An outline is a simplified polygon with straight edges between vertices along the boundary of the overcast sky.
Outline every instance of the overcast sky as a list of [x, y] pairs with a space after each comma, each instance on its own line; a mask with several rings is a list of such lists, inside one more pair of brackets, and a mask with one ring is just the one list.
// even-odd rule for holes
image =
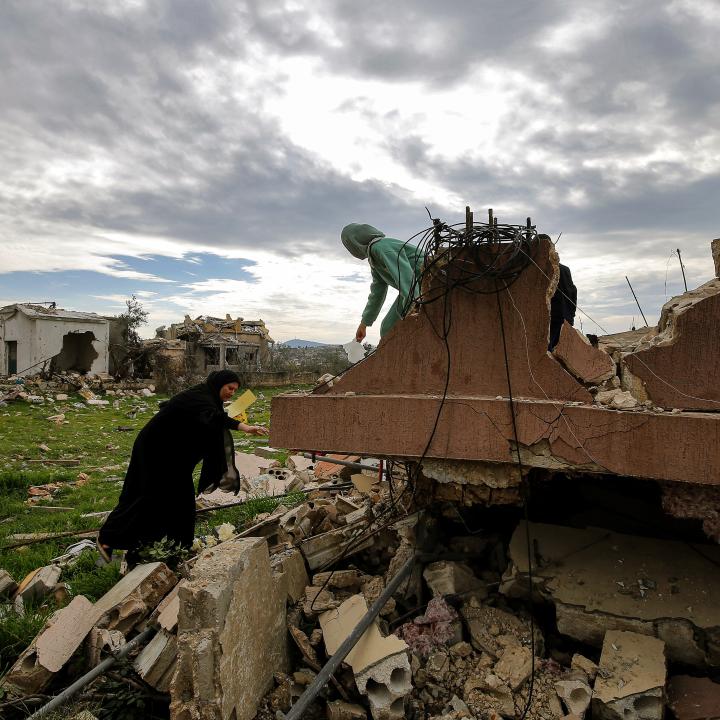
[[[0, 0], [0, 302], [54, 300], [68, 308], [116, 314], [134, 292], [151, 312], [145, 335], [190, 313], [264, 318], [276, 340], [296, 338], [346, 343], [354, 334], [369, 286], [369, 267], [346, 254], [338, 238], [347, 222], [368, 222], [404, 240], [429, 224], [425, 207], [448, 222], [460, 222], [469, 203], [480, 217], [491, 206], [502, 222], [518, 223], [530, 215], [540, 231], [558, 237], [561, 260], [571, 266], [583, 308], [610, 331], [628, 329], [638, 313], [623, 277], [629, 274], [650, 322], [655, 322], [665, 298], [682, 291], [682, 277], [673, 250], [680, 247], [691, 287], [713, 276], [709, 242], [720, 235], [717, 210], [720, 203], [720, 4], [715, 0], [574, 0], [393, 0], [287, 0]], [[376, 342], [379, 321], [367, 337]], [[600, 332], [585, 319], [586, 332]]]

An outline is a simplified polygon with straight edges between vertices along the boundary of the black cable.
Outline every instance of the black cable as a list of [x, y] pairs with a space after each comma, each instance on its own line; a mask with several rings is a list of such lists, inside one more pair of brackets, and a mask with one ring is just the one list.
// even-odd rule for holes
[[[520, 484], [523, 489], [522, 495], [523, 499], [523, 510], [526, 532], [526, 547], [528, 566], [529, 597], [532, 599], [533, 582], [532, 577], [532, 543], [530, 531], [528, 504], [529, 486], [523, 478], [523, 470], [514, 404], [504, 322], [499, 291], [496, 295], [500, 324], [508, 390], [509, 404], [511, 416]], [[532, 702], [536, 670], [535, 663], [535, 629], [534, 616], [531, 608], [530, 615], [531, 667], [530, 682], [526, 704], [519, 720], [525, 720], [530, 709]]]

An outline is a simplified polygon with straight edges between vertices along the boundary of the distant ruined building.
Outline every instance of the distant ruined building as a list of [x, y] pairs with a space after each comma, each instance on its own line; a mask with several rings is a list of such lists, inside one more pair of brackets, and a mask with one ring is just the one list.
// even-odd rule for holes
[[173, 341], [181, 341], [185, 344], [173, 343], [176, 348], [182, 347], [186, 356], [191, 359], [194, 371], [201, 373], [207, 373], [215, 370], [226, 369], [249, 371], [261, 371], [269, 366], [274, 342], [263, 320], [245, 320], [240, 317], [233, 319], [228, 313], [224, 319], [207, 316], [199, 316], [193, 320], [187, 314], [183, 322], [171, 324], [169, 328], [161, 327], [156, 330], [157, 338]]

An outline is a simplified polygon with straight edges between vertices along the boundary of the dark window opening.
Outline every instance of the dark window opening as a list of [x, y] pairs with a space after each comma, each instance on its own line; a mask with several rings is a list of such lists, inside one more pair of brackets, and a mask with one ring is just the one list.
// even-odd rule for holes
[[238, 353], [238, 349], [235, 347], [227, 347], [225, 355], [227, 365], [239, 365], [240, 361]]
[[52, 361], [52, 369], [56, 371], [71, 371], [83, 373], [89, 372], [94, 361], [100, 356], [91, 343], [97, 339], [91, 331], [85, 332], [75, 332], [64, 335], [62, 350]]
[[209, 366], [216, 366], [220, 364], [220, 348], [212, 346], [204, 348], [205, 352], [205, 364], [206, 368]]

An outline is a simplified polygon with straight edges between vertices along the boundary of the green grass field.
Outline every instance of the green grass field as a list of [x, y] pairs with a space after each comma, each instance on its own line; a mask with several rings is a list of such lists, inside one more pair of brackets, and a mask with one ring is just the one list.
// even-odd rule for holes
[[[39, 405], [17, 402], [0, 407], [0, 568], [5, 569], [19, 582], [32, 570], [47, 564], [77, 539], [69, 537], [19, 547], [7, 548], [16, 542], [7, 537], [14, 534], [96, 530], [102, 522], [97, 518], [86, 518], [83, 514], [110, 510], [115, 506], [136, 434], [157, 410], [161, 396], [146, 398], [108, 398], [110, 406], [77, 406], [83, 399], [72, 395], [68, 401]], [[26, 645], [54, 607], [48, 603], [39, 608], [30, 608], [23, 620], [6, 613], [0, 620], [0, 676]], [[117, 567], [95, 569], [95, 553], [88, 553], [73, 569], [64, 572], [61, 581], [68, 583], [71, 595], [81, 594], [94, 601], [117, 581]], [[278, 502], [271, 499], [260, 499], [240, 507], [199, 515], [195, 535], [207, 534], [224, 521], [240, 526], [250, 521], [254, 515], [272, 509]], [[259, 400], [249, 409], [249, 423], [268, 424], [271, 396], [294, 388], [253, 389]], [[26, 505], [29, 487], [58, 482], [61, 487], [51, 500], [44, 500], [34, 507]], [[267, 440], [234, 433], [238, 451], [251, 452], [257, 444], [267, 444]], [[30, 462], [47, 459], [78, 459], [80, 464], [71, 468]], [[65, 422], [59, 425], [47, 418], [65, 413]], [[84, 484], [75, 485], [80, 472], [90, 477]], [[44, 510], [48, 505], [72, 508], [66, 511]], [[284, 461], [284, 452], [277, 458]]]

